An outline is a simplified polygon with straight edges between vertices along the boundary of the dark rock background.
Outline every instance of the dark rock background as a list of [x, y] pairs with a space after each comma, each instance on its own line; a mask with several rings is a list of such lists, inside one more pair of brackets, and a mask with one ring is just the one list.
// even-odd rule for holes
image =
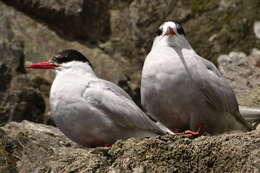
[[[2, 130], [0, 134], [0, 172], [104, 172], [242, 172], [260, 172], [259, 153], [256, 149], [260, 147], [259, 134], [257, 130], [247, 133], [241, 133], [212, 137], [202, 137], [195, 139], [186, 136], [167, 136], [156, 139], [130, 139], [126, 141], [120, 141], [110, 149], [103, 148], [91, 149], [82, 148], [72, 143], [53, 127], [36, 124], [25, 121], [18, 123], [10, 122], [26, 120], [53, 125], [49, 110], [48, 99], [49, 89], [54, 75], [50, 71], [24, 70], [24, 64], [48, 59], [56, 52], [63, 49], [70, 48], [79, 50], [91, 60], [97, 74], [120, 85], [133, 97], [137, 104], [140, 104], [139, 88], [140, 74], [145, 55], [149, 52], [156, 29], [164, 20], [174, 20], [182, 24], [193, 47], [200, 55], [218, 64], [221, 71], [230, 82], [236, 93], [240, 104], [260, 107], [260, 92], [259, 87], [260, 69], [260, 41], [254, 32], [254, 24], [260, 21], [260, 0], [192, 0], [188, 1], [174, 0], [151, 1], [147, 0], [101, 0], [97, 1], [81, 0], [0, 0], [0, 122], [2, 126], [8, 123]], [[48, 128], [49, 132], [42, 130]], [[220, 160], [225, 159], [226, 164]]]
[[24, 56], [23, 49], [22, 45], [20, 41], [13, 41], [7, 42], [1, 39], [0, 44], [0, 76], [1, 80], [0, 87], [0, 121], [1, 125], [11, 121], [21, 121], [25, 119], [37, 122], [43, 122], [44, 118], [45, 106], [44, 100], [40, 92], [32, 87], [32, 83], [25, 73], [24, 64]]

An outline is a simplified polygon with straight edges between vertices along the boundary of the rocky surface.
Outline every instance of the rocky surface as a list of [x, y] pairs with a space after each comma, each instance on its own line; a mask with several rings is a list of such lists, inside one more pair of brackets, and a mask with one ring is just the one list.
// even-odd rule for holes
[[103, 0], [98, 2], [89, 0], [63, 0], [59, 1], [51, 0], [46, 1], [44, 0], [14, 0], [12, 1], [2, 1], [7, 4], [13, 6], [17, 9], [22, 11], [27, 14], [31, 16], [35, 19], [41, 22], [46, 23], [53, 29], [58, 33], [62, 34], [62, 36], [66, 36], [67, 39], [72, 39], [70, 38], [81, 40], [87, 40], [96, 42], [98, 40], [106, 40], [110, 32], [109, 23], [109, 15], [107, 2]]
[[137, 173], [152, 172], [202, 172], [242, 172], [247, 173], [256, 172], [260, 172], [260, 131], [254, 131], [246, 133], [236, 133], [210, 137], [211, 136], [202, 136], [194, 139], [192, 136], [180, 134], [181, 135], [170, 135], [154, 138], [135, 139], [133, 138], [123, 141], [118, 141], [110, 148], [83, 148], [71, 142], [56, 128], [26, 121], [20, 123], [11, 122], [0, 129], [1, 140], [0, 143], [0, 151], [2, 155], [0, 159], [1, 166], [0, 171], [6, 171], [8, 167], [11, 172], [51, 172], [55, 173], [66, 172], [108, 172], [112, 173], [119, 172], [133, 172]]
[[8, 122], [13, 121], [21, 121], [25, 119], [37, 122], [43, 122], [44, 120], [43, 114], [45, 110], [45, 104], [43, 98], [39, 92], [33, 88], [31, 83], [28, 77], [26, 76], [24, 66], [24, 56], [22, 47], [21, 43], [17, 41], [5, 42], [4, 40], [0, 40], [0, 76], [1, 80], [0, 87], [0, 124], [2, 125]]
[[234, 90], [238, 99], [239, 103], [242, 105], [249, 106], [253, 106], [260, 107], [260, 79], [259, 81], [260, 73], [260, 50], [258, 49], [253, 49], [248, 57], [245, 53], [241, 52], [231, 52], [227, 55], [221, 55], [218, 59], [219, 68], [222, 73], [225, 77], [229, 81], [231, 86]]
[[260, 21], [256, 21], [254, 24], [254, 32], [258, 40], [259, 38], [260, 40]]
[[[247, 1], [239, 0], [218, 0], [198, 1], [194, 0], [185, 2], [180, 0], [175, 1], [169, 0], [158, 1], [138, 0], [115, 0], [94, 2], [87, 0], [80, 0], [58, 1], [50, 0], [46, 1], [42, 0], [15, 0], [11, 1], [5, 0], [1, 1], [23, 12], [36, 20], [46, 24], [52, 28], [58, 33], [62, 33], [60, 37], [66, 37], [70, 35], [71, 39], [90, 43], [97, 48], [101, 43], [112, 44], [112, 48], [109, 52], [109, 55], [115, 54], [119, 51], [125, 55], [143, 55], [148, 52], [156, 29], [161, 22], [165, 20], [174, 20], [182, 22], [186, 30], [191, 41], [200, 54], [209, 58], [216, 58], [219, 53], [228, 52], [235, 49], [246, 51], [252, 47], [260, 47], [257, 43], [252, 29], [254, 22], [260, 19], [259, 14], [259, 5], [258, 0], [251, 0]], [[251, 40], [249, 44], [245, 44], [242, 42]], [[133, 48], [140, 48], [134, 51]], [[100, 38], [104, 41], [99, 42]], [[207, 42], [209, 44], [200, 44]], [[113, 49], [115, 47], [119, 49]]]

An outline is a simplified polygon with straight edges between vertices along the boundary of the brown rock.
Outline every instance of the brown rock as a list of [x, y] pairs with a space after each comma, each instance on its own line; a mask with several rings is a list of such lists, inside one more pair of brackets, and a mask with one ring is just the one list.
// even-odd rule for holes
[[63, 0], [59, 1], [53, 0], [15, 0], [11, 1], [5, 0], [1, 1], [5, 3], [12, 6], [30, 16], [35, 19], [47, 24], [58, 33], [62, 35], [62, 37], [69, 39], [85, 40], [97, 42], [95, 41], [100, 40], [107, 40], [110, 33], [109, 20], [108, 5], [106, 1], [102, 0], [102, 1], [72, 0]]
[[39, 122], [43, 122], [43, 114], [45, 110], [45, 106], [44, 101], [42, 97], [37, 90], [33, 89], [29, 80], [25, 74], [24, 63], [24, 56], [22, 47], [19, 41], [9, 41], [0, 40], [0, 76], [1, 80], [0, 87], [0, 122], [2, 125], [10, 121], [21, 121], [25, 119], [34, 121]]
[[110, 148], [83, 148], [71, 142], [56, 128], [26, 121], [20, 123], [13, 122], [1, 128], [2, 132], [2, 137], [0, 140], [5, 142], [1, 147], [8, 148], [9, 157], [13, 159], [9, 167], [10, 169], [13, 164], [17, 172], [36, 172], [40, 171], [45, 172], [113, 172], [134, 172], [138, 173], [145, 172], [222, 172], [243, 172], [247, 173], [256, 172], [260, 172], [260, 150], [260, 131], [254, 131], [246, 133], [241, 133], [225, 134], [217, 136], [203, 136], [196, 138], [185, 135], [169, 135], [153, 138], [136, 139], [132, 138], [124, 141], [118, 141]]
[[239, 104], [247, 106], [253, 106], [260, 107], [260, 80], [259, 82], [260, 70], [258, 64], [260, 60], [260, 51], [257, 49], [253, 49], [250, 55], [247, 56], [245, 53], [239, 52], [232, 52], [227, 55], [222, 55], [218, 58], [219, 68], [222, 73], [225, 77], [229, 81], [231, 86], [234, 90], [238, 99], [239, 103]]

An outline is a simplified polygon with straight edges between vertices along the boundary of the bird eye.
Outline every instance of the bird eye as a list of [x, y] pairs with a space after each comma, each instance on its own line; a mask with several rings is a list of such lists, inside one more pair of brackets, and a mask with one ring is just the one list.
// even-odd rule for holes
[[185, 32], [183, 28], [180, 24], [176, 24], [176, 28], [178, 33], [181, 35], [185, 35]]
[[157, 37], [158, 36], [161, 35], [163, 31], [161, 31], [163, 30], [159, 28], [156, 32]]
[[57, 58], [56, 57], [52, 57], [49, 61], [51, 63], [57, 63]]

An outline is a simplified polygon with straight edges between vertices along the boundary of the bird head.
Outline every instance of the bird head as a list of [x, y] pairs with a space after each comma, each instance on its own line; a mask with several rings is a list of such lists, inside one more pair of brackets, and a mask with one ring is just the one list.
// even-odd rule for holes
[[186, 41], [185, 36], [185, 32], [182, 26], [179, 24], [175, 22], [171, 21], [166, 21], [168, 22], [165, 22], [161, 25], [159, 27], [156, 32], [156, 36], [153, 44], [155, 45], [159, 43], [165, 43], [170, 46], [183, 46], [183, 43]]
[[52, 57], [49, 61], [35, 63], [35, 64], [28, 65], [27, 68], [42, 69], [53, 69], [57, 71], [61, 71], [65, 69], [68, 69], [73, 68], [79, 65], [83, 65], [87, 64], [91, 69], [92, 67], [92, 66], [89, 60], [83, 55], [78, 51], [72, 49], [68, 49], [59, 52]]

